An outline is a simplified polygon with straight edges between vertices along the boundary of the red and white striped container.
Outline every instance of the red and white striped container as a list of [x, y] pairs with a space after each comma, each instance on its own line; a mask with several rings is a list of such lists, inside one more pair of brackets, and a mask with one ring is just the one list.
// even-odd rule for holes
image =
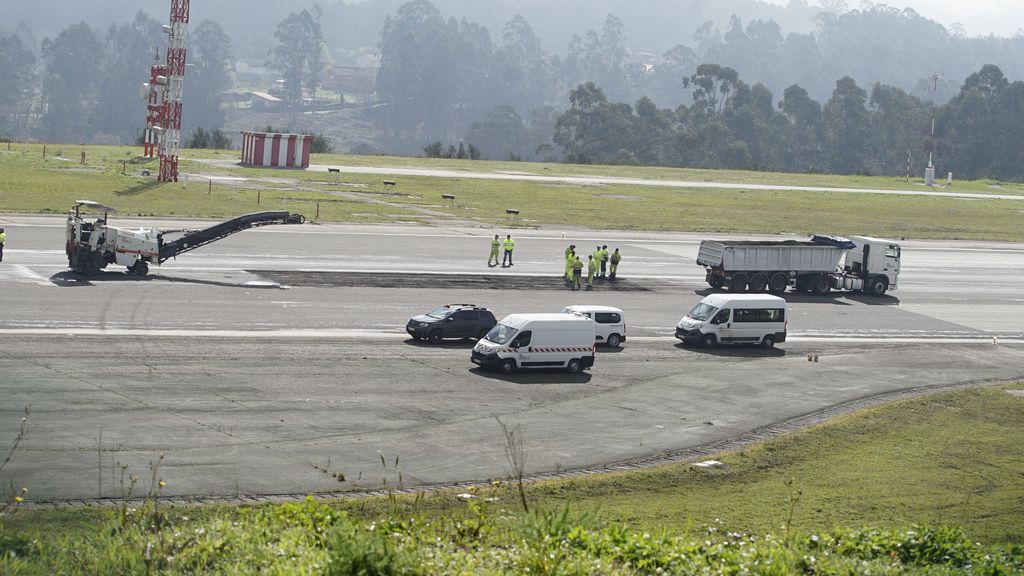
[[307, 168], [309, 164], [313, 135], [249, 132], [242, 132], [242, 164], [246, 165], [270, 167], [296, 167]]

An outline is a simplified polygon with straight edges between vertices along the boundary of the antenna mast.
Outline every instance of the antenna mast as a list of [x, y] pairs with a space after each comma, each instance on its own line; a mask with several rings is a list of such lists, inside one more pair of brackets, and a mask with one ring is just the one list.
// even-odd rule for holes
[[147, 125], [144, 140], [144, 155], [151, 158], [158, 154], [160, 161], [158, 182], [178, 182], [178, 158], [180, 142], [183, 90], [183, 80], [185, 72], [187, 37], [190, 7], [190, 0], [170, 0], [170, 24], [162, 28], [168, 36], [168, 43], [165, 63], [152, 65], [149, 85], [144, 85], [144, 91], [148, 88]]

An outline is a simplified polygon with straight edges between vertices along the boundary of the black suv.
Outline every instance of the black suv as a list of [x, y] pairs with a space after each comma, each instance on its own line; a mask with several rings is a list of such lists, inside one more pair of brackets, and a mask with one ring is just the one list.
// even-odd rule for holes
[[412, 317], [407, 324], [406, 331], [413, 337], [419, 339], [426, 339], [433, 344], [439, 344], [444, 338], [483, 338], [491, 328], [495, 326], [497, 322], [493, 313], [485, 308], [470, 304], [449, 304], [439, 307], [426, 314]]

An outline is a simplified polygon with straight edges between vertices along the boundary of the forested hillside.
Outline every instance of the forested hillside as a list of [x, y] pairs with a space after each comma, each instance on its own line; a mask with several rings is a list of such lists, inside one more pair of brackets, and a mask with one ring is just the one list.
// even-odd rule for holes
[[[317, 97], [344, 101], [344, 94], [323, 95], [320, 74], [331, 66], [369, 67], [376, 80], [366, 94], [348, 94], [358, 114], [377, 131], [370, 142], [334, 141], [334, 147], [412, 155], [467, 142], [485, 158], [559, 160], [848, 173], [903, 174], [909, 161], [916, 175], [933, 152], [940, 172], [1010, 179], [1024, 178], [1020, 138], [1024, 103], [1020, 79], [1024, 77], [1024, 33], [1011, 38], [968, 37], [914, 12], [871, 4], [849, 11], [842, 2], [809, 3], [797, 0], [784, 7], [748, 0], [659, 0], [635, 4], [619, 0], [523, 0], [489, 3], [449, 0], [322, 2], [308, 6], [226, 0], [194, 5], [186, 85], [185, 133], [222, 127], [228, 114], [245, 127], [245, 110], [225, 111], [223, 95], [238, 82], [240, 66], [263, 74], [246, 76], [246, 89], [268, 90], [280, 78], [289, 123]], [[15, 5], [0, 26], [0, 137], [57, 141], [110, 143], [135, 141], [144, 125], [145, 108], [135, 95], [159, 49], [167, 2], [112, 0], [98, 8], [64, 0], [43, 0]], [[929, 133], [933, 112], [937, 118], [934, 145]], [[303, 128], [328, 132], [309, 121]]]

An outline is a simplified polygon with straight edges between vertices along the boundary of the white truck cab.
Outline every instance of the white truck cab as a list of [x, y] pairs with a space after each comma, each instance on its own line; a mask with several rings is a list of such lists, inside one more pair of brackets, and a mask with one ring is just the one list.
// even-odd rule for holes
[[676, 337], [686, 343], [698, 343], [706, 347], [729, 343], [746, 343], [759, 344], [765, 348], [772, 348], [775, 344], [786, 340], [787, 328], [787, 303], [783, 298], [764, 294], [713, 294], [706, 297], [691, 309], [678, 323], [675, 332]]
[[595, 341], [599, 344], [605, 344], [612, 347], [617, 347], [626, 340], [626, 327], [623, 310], [609, 306], [591, 305], [571, 305], [562, 308], [557, 312], [579, 314], [594, 320], [595, 324]]
[[563, 368], [573, 374], [593, 366], [595, 357], [595, 321], [581, 315], [554, 313], [539, 314], [513, 314], [505, 317], [480, 340], [473, 349], [471, 359], [473, 363], [485, 368], [490, 367], [497, 368], [501, 373], [509, 374], [519, 369], [544, 368]]

